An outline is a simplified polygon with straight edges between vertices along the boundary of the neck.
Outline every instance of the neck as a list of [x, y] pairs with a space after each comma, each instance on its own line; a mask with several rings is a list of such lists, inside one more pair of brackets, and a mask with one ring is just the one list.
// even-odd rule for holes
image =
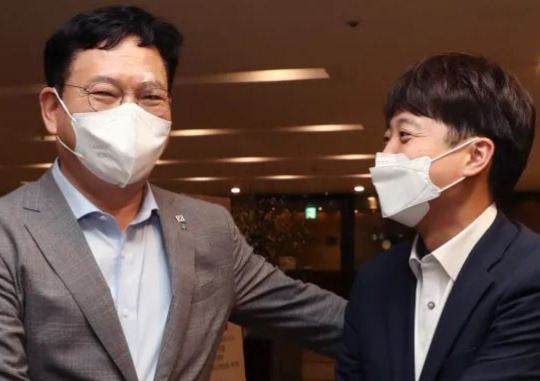
[[[74, 161], [62, 160], [60, 167], [63, 174], [71, 183], [76, 188], [91, 202], [101, 210], [113, 216], [116, 220], [119, 226], [122, 231], [131, 223], [137, 214], [141, 206], [145, 190], [145, 182], [143, 181], [129, 185], [124, 188], [107, 183], [99, 179], [84, 167], [78, 160]], [[76, 172], [79, 176], [74, 175]]]
[[[474, 185], [466, 187], [464, 183], [464, 189], [460, 190], [456, 188], [448, 190], [443, 196], [430, 202], [430, 209], [428, 213], [415, 229], [421, 237], [428, 252], [432, 252], [454, 237], [467, 227], [479, 216], [486, 210], [493, 201], [488, 191], [487, 187], [474, 187]], [[447, 206], [452, 204], [452, 209]]]

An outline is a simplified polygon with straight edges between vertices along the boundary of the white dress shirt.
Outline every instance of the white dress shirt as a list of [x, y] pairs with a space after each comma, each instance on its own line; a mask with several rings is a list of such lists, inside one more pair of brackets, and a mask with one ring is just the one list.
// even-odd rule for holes
[[468, 226], [457, 235], [431, 253], [420, 258], [418, 251], [419, 237], [415, 238], [410, 255], [409, 264], [417, 279], [415, 313], [414, 338], [415, 380], [419, 380], [438, 322], [448, 297], [462, 267], [473, 248], [495, 220], [497, 213], [496, 205], [492, 204]]
[[52, 171], [55, 180], [76, 218], [94, 257], [109, 287], [138, 376], [139, 381], [150, 381], [154, 379], [164, 329], [171, 299], [171, 288], [167, 260], [162, 237], [157, 204], [149, 186], [148, 186], [140, 209], [132, 222], [122, 232], [113, 216], [100, 210], [75, 188], [63, 174], [57, 161], [54, 165]]

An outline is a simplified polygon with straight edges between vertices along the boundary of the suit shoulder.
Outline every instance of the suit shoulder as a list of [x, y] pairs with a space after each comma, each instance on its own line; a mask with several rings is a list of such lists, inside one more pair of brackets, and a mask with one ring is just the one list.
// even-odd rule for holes
[[502, 255], [495, 262], [489, 261], [485, 263], [486, 267], [491, 279], [495, 282], [497, 289], [511, 301], [515, 298], [533, 289], [540, 290], [540, 235], [536, 233], [519, 223], [508, 220], [506, 223], [508, 233], [512, 238], [508, 241], [502, 238], [499, 247], [497, 247], [498, 237], [494, 238], [495, 242], [490, 249], [490, 252], [480, 253], [483, 255], [488, 255], [492, 252], [502, 251]]
[[408, 261], [410, 256], [410, 252], [412, 244], [410, 241], [406, 241], [399, 244], [387, 251], [379, 253], [373, 258], [362, 264], [358, 270], [356, 276], [357, 279], [361, 278], [366, 282], [378, 282], [383, 281], [394, 274], [396, 269], [403, 268], [408, 272], [409, 266]]
[[414, 276], [408, 262], [410, 254], [411, 242], [406, 241], [397, 245], [389, 251], [379, 253], [378, 255], [361, 265], [357, 272], [354, 283], [350, 291], [349, 300], [352, 309], [363, 308], [359, 306], [366, 305], [366, 300], [370, 300], [377, 305], [380, 305], [380, 296], [384, 295], [388, 292], [389, 288], [396, 284], [396, 279], [407, 279], [408, 276]]
[[397, 265], [403, 263], [408, 263], [408, 261], [412, 244], [410, 241], [406, 241], [400, 243], [391, 249], [387, 251], [382, 252], [378, 254], [373, 258], [370, 259], [363, 264], [362, 267], [368, 267], [369, 270], [373, 270], [381, 268], [385, 268], [389, 265]]
[[8, 221], [11, 226], [18, 219], [23, 217], [23, 212], [25, 204], [39, 192], [39, 187], [36, 181], [24, 185], [1, 197], [0, 198], [0, 221], [3, 221], [1, 225], [5, 225]]
[[0, 208], [15, 208], [22, 205], [25, 199], [32, 193], [36, 192], [37, 182], [33, 182], [24, 185], [20, 187], [1, 197], [0, 198]]
[[540, 234], [537, 233], [533, 231], [524, 225], [520, 223], [515, 222], [516, 225], [518, 229], [518, 234], [517, 239], [533, 243], [537, 244], [540, 251]]
[[195, 209], [200, 212], [209, 213], [216, 213], [223, 214], [223, 212], [228, 212], [228, 210], [223, 206], [217, 203], [201, 199], [191, 196], [184, 195], [180, 195], [180, 201], [187, 207]]
[[504, 262], [515, 262], [521, 268], [526, 267], [530, 271], [534, 271], [540, 273], [540, 235], [519, 223], [515, 223], [518, 230], [515, 238], [509, 247]]
[[516, 232], [514, 237], [508, 246], [502, 262], [523, 262], [530, 259], [540, 265], [540, 235], [526, 227], [526, 226], [520, 223], [512, 221]]

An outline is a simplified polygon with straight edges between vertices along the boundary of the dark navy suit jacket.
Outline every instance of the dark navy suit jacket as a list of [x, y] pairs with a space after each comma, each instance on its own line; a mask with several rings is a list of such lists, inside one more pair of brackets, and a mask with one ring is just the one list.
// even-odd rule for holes
[[[456, 280], [442, 313], [422, 371], [420, 381], [495, 381], [540, 380], [540, 236], [521, 225], [511, 222], [500, 211], [495, 221], [472, 250]], [[408, 264], [412, 242], [397, 246], [387, 253], [380, 255], [359, 270], [351, 294], [346, 314], [343, 341], [336, 371], [338, 381], [414, 381], [414, 320], [416, 279]]]

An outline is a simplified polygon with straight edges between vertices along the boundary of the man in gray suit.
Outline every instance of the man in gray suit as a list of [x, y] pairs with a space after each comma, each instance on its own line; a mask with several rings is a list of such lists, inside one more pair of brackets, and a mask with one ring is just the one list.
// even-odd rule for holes
[[164, 380], [208, 380], [218, 342], [228, 320], [289, 339], [323, 353], [334, 354], [341, 335], [345, 300], [318, 288], [291, 279], [253, 253], [224, 208], [150, 186], [146, 180], [166, 144], [171, 123], [170, 94], [181, 36], [174, 27], [135, 7], [107, 7], [75, 16], [50, 38], [45, 49], [45, 70], [47, 85], [40, 93], [42, 118], [48, 132], [57, 137], [58, 161], [39, 181], [27, 185], [0, 199], [0, 380]]

